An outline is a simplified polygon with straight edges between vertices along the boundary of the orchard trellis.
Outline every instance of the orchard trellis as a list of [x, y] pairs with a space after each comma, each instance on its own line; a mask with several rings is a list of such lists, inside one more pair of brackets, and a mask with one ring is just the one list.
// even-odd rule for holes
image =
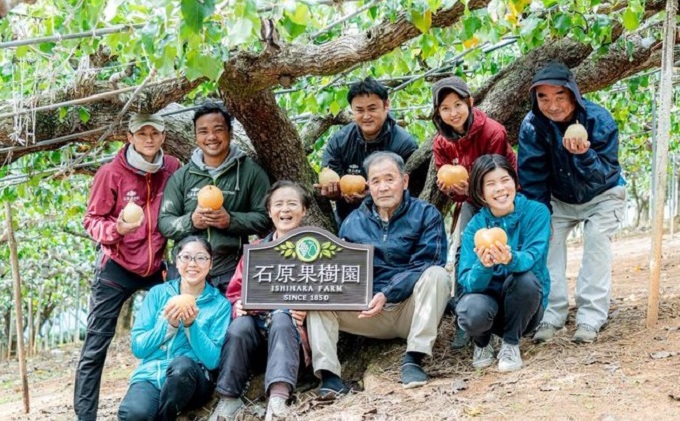
[[[84, 308], [93, 250], [80, 225], [88, 186], [86, 173], [108, 159], [126, 137], [124, 125], [114, 124], [127, 104], [133, 111], [163, 111], [168, 121], [167, 151], [185, 159], [192, 148], [191, 108], [206, 98], [222, 100], [242, 123], [238, 141], [276, 178], [290, 178], [311, 186], [319, 163], [319, 153], [332, 126], [348, 121], [345, 99], [348, 83], [371, 73], [390, 87], [394, 113], [421, 142], [421, 148], [409, 162], [413, 182], [422, 190], [421, 196], [445, 210], [448, 205], [432, 186], [431, 167], [430, 82], [450, 73], [464, 75], [475, 89], [475, 103], [506, 126], [514, 142], [520, 120], [528, 108], [528, 88], [533, 70], [552, 59], [560, 58], [574, 70], [581, 89], [612, 110], [621, 127], [622, 159], [628, 180], [634, 180], [641, 195], [650, 190], [651, 156], [651, 96], [648, 88], [661, 65], [662, 12], [667, 2], [634, 0], [613, 3], [591, 0], [471, 0], [465, 3], [448, 0], [319, 1], [143, 0], [132, 2], [40, 0], [31, 5], [18, 5], [0, 20], [0, 178], [0, 200], [12, 201], [18, 221], [17, 235], [24, 285], [24, 303], [29, 349], [42, 348], [41, 335], [59, 312], [75, 320]], [[7, 338], [13, 306], [0, 295], [0, 336]], [[329, 226], [327, 202], [316, 197], [312, 223]], [[7, 286], [6, 248], [0, 234], [0, 286]], [[72, 321], [47, 344], [74, 339]], [[669, 207], [677, 203], [677, 174], [672, 172]], [[677, 110], [672, 111], [671, 132], [678, 133]], [[671, 138], [670, 150], [677, 152], [680, 140]], [[30, 106], [19, 108], [17, 97]]]

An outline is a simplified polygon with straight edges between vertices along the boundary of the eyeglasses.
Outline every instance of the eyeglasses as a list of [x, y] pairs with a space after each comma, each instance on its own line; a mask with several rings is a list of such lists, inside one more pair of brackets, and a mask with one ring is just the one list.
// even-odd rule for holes
[[211, 259], [209, 255], [200, 254], [195, 256], [191, 256], [187, 254], [181, 254], [176, 257], [177, 261], [182, 263], [187, 264], [192, 261], [193, 261], [200, 265], [204, 265], [208, 263]]

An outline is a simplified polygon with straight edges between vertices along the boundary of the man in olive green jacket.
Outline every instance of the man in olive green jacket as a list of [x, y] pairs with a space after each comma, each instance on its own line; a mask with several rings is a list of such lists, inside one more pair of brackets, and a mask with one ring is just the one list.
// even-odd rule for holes
[[[224, 107], [210, 103], [196, 110], [193, 119], [198, 148], [194, 150], [190, 162], [172, 175], [165, 189], [158, 224], [160, 232], [166, 237], [176, 242], [189, 235], [198, 235], [206, 238], [212, 246], [214, 255], [209, 281], [224, 293], [243, 251], [243, 245], [248, 243], [248, 235], [267, 232], [270, 226], [270, 220], [263, 202], [264, 197], [270, 186], [268, 177], [264, 170], [236, 146], [231, 144], [232, 117]], [[220, 209], [213, 210], [197, 206], [197, 192], [206, 185], [216, 185], [224, 194], [224, 203]], [[177, 272], [170, 268], [168, 272], [168, 279], [174, 278]]]

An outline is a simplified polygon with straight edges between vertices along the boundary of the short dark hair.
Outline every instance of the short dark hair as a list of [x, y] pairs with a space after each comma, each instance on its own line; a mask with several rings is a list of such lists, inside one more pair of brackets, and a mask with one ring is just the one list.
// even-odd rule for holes
[[181, 253], [185, 247], [189, 244], [193, 242], [197, 242], [203, 246], [208, 254], [212, 257], [213, 255], [211, 244], [204, 238], [195, 235], [191, 235], [182, 239], [177, 245], [177, 254]]
[[370, 167], [380, 162], [386, 161], [390, 161], [394, 163], [397, 167], [401, 176], [405, 175], [405, 164], [403, 158], [399, 155], [393, 152], [383, 151], [379, 151], [373, 153], [366, 158], [363, 163], [364, 171], [368, 177], [369, 169]]
[[279, 180], [272, 185], [266, 194], [264, 200], [265, 208], [269, 210], [271, 199], [275, 191], [279, 189], [288, 187], [291, 188], [297, 192], [304, 208], [309, 209], [312, 201], [312, 197], [308, 191], [304, 187], [298, 183], [288, 180]]
[[232, 123], [233, 117], [224, 106], [218, 103], [214, 102], [206, 102], [197, 109], [195, 110], [193, 118], [194, 130], [196, 130], [196, 123], [199, 118], [205, 115], [209, 114], [218, 113], [222, 114], [226, 122], [228, 130], [231, 134], [232, 130]]
[[474, 205], [480, 208], [486, 206], [483, 193], [484, 187], [484, 176], [490, 172], [498, 168], [506, 170], [515, 183], [516, 188], [518, 185], [518, 177], [515, 169], [505, 156], [494, 154], [480, 156], [473, 164], [470, 175], [469, 188], [469, 195]]
[[372, 77], [369, 76], [362, 80], [354, 83], [351, 85], [347, 95], [347, 100], [350, 105], [355, 97], [361, 95], [369, 95], [374, 94], [380, 97], [385, 102], [388, 98], [388, 92], [386, 87]]

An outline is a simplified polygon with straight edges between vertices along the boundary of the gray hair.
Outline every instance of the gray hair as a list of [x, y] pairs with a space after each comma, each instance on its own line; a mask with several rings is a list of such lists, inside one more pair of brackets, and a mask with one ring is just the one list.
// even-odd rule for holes
[[364, 160], [363, 165], [366, 174], [368, 175], [370, 167], [384, 161], [389, 161], [394, 163], [397, 167], [401, 176], [405, 175], [405, 164], [403, 158], [397, 154], [392, 152], [383, 151], [379, 151], [371, 154]]

